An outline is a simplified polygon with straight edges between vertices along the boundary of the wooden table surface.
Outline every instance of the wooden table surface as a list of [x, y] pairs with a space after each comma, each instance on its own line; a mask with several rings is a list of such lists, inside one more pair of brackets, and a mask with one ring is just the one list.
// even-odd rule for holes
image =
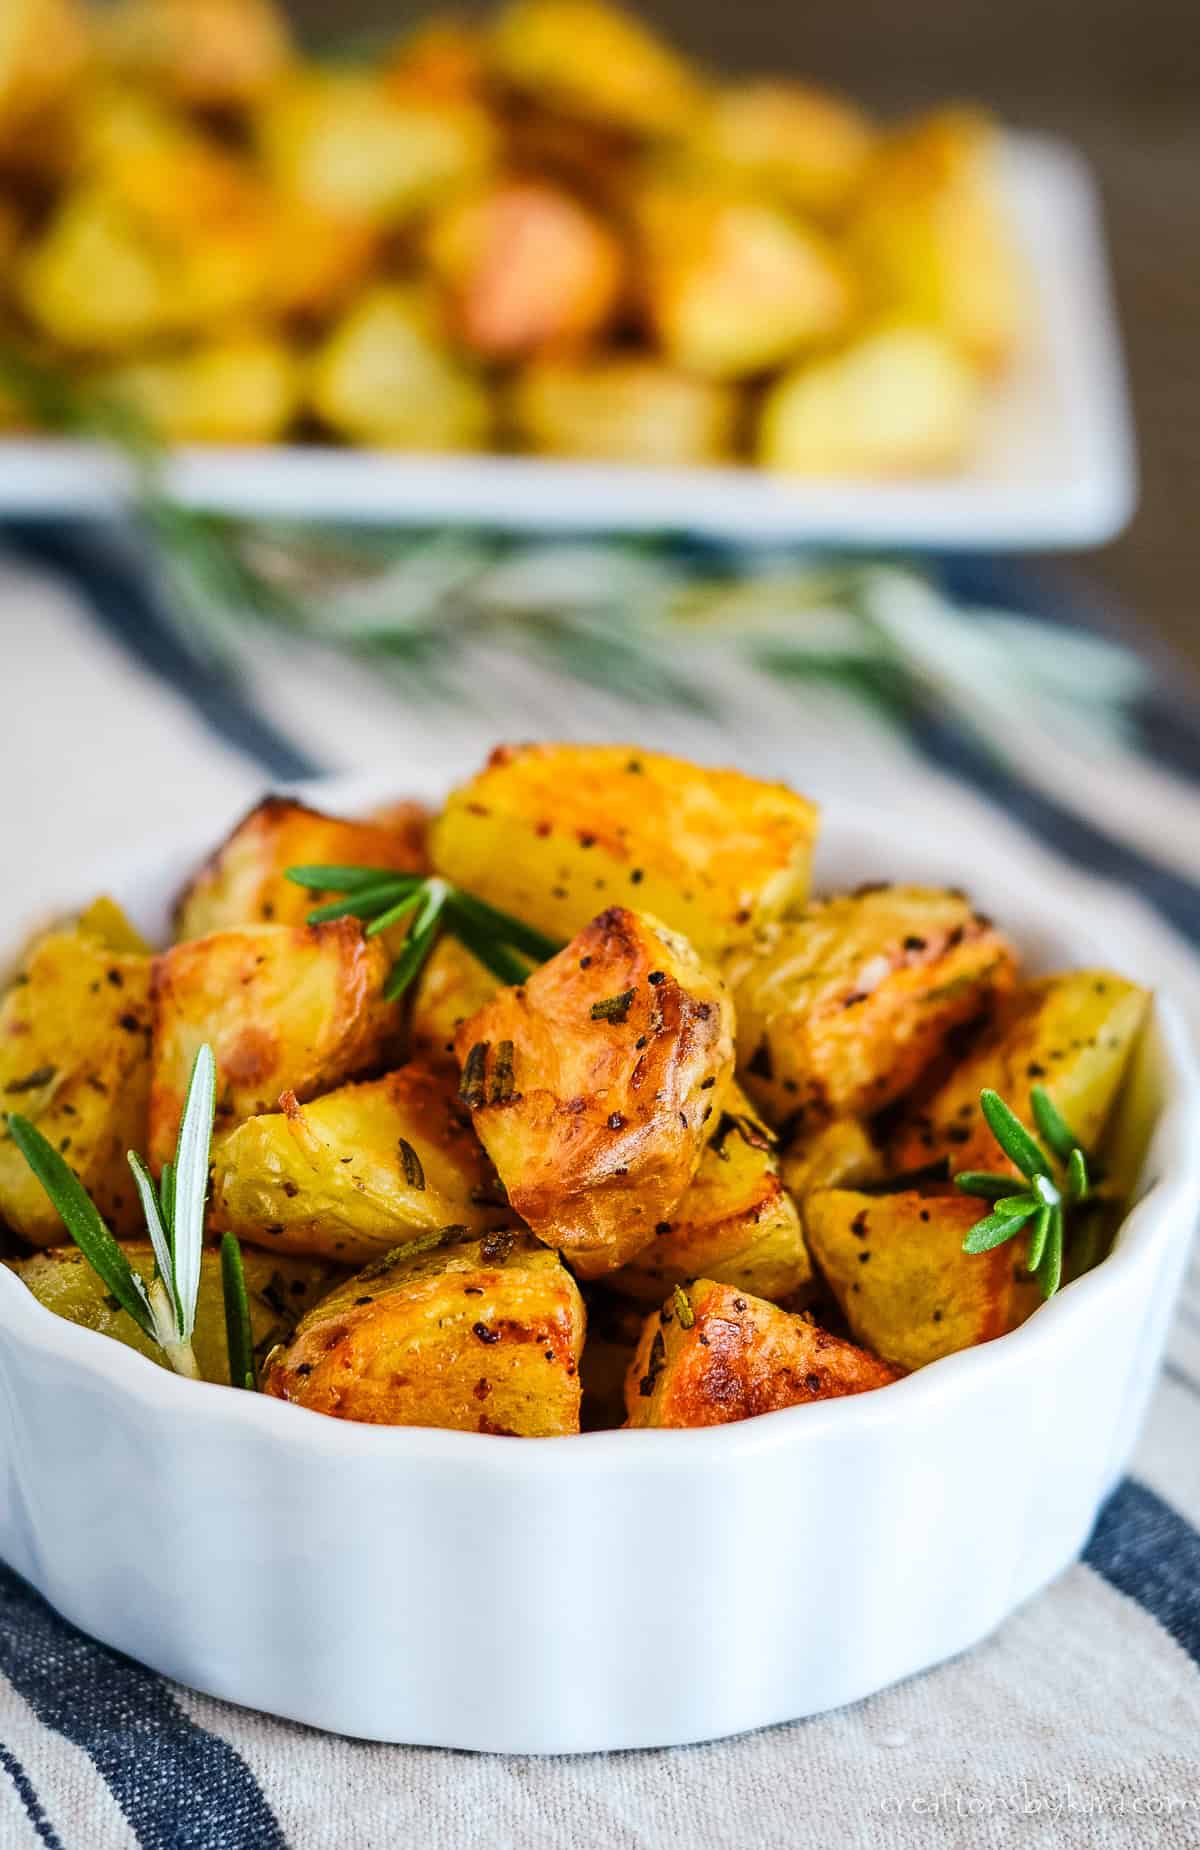
[[[697, 56], [728, 71], [791, 71], [840, 86], [888, 114], [953, 96], [979, 99], [1016, 124], [1073, 139], [1094, 165], [1102, 188], [1133, 389], [1142, 467], [1142, 505], [1127, 534], [1081, 563], [1139, 625], [1169, 642], [1200, 676], [1200, 152], [1200, 21], [1195, 0], [924, 0], [829, 0], [796, 8], [774, 0], [652, 0], [642, 9]], [[292, 0], [297, 22], [317, 34], [405, 22], [428, 9], [402, 0]]]

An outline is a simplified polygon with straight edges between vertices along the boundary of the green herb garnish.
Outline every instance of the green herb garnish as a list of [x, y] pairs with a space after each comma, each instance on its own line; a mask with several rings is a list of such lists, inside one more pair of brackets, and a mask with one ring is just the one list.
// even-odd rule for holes
[[681, 1329], [690, 1329], [695, 1324], [695, 1315], [688, 1295], [680, 1285], [676, 1284], [673, 1288], [673, 1302], [678, 1322]]
[[402, 1136], [397, 1142], [406, 1185], [417, 1191], [423, 1191], [426, 1187], [426, 1180], [423, 1167], [418, 1153], [412, 1144]]
[[616, 1023], [623, 1023], [627, 1018], [629, 1007], [635, 995], [635, 990], [632, 988], [596, 1002], [590, 1008], [590, 1019], [594, 1021], [605, 1020]]
[[337, 865], [306, 865], [286, 869], [286, 878], [312, 891], [337, 893], [342, 896], [319, 906], [307, 915], [309, 925], [352, 916], [366, 923], [366, 936], [375, 936], [406, 920], [410, 921], [403, 948], [390, 973], [384, 991], [385, 1000], [397, 1000], [417, 977], [442, 930], [456, 938], [503, 984], [520, 984], [528, 975], [530, 966], [555, 956], [563, 945], [436, 876], [400, 873], [385, 869]]
[[[215, 1062], [211, 1047], [202, 1045], [193, 1064], [173, 1162], [165, 1162], [158, 1188], [140, 1156], [127, 1152], [155, 1259], [154, 1273], [148, 1282], [134, 1269], [80, 1181], [63, 1158], [29, 1120], [15, 1113], [9, 1116], [9, 1132], [62, 1219], [67, 1232], [104, 1285], [109, 1296], [160, 1349], [172, 1370], [188, 1378], [200, 1378], [192, 1343], [200, 1278], [211, 1135], [215, 1105]], [[245, 1286], [237, 1241], [226, 1234], [221, 1253], [231, 1380], [237, 1386], [255, 1387]]]
[[[1065, 1208], [1084, 1201], [1090, 1189], [1087, 1159], [1078, 1138], [1058, 1112], [1044, 1088], [1036, 1085], [1030, 1093], [1036, 1128], [1053, 1153], [1053, 1159], [994, 1090], [984, 1089], [979, 1097], [983, 1114], [998, 1143], [1030, 1185], [1026, 1190], [1015, 1189], [1013, 1176], [985, 1171], [963, 1171], [953, 1178], [962, 1192], [993, 1202], [992, 1212], [969, 1228], [962, 1250], [973, 1255], [992, 1250], [1027, 1229], [1026, 1266], [1036, 1278], [1044, 1298], [1049, 1299], [1058, 1290], [1062, 1278], [1066, 1234]], [[1057, 1179], [1054, 1158], [1064, 1177]]]

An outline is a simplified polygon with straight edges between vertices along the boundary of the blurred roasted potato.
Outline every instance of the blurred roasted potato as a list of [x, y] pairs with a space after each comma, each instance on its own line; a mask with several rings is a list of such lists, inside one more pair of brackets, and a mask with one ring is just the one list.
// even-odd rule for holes
[[0, 1222], [36, 1246], [49, 1246], [64, 1240], [64, 1224], [5, 1128], [9, 1111], [30, 1119], [67, 1161], [116, 1233], [140, 1231], [143, 1225], [126, 1153], [145, 1148], [150, 1084], [151, 962], [146, 955], [114, 948], [103, 930], [82, 925], [44, 935], [28, 950], [0, 1006]]
[[299, 357], [283, 340], [264, 331], [247, 330], [193, 345], [183, 350], [117, 366], [103, 376], [103, 384], [114, 398], [130, 406], [157, 436], [173, 442], [260, 444], [280, 438], [292, 421], [301, 399], [303, 384]]
[[759, 79], [728, 85], [717, 91], [698, 118], [693, 132], [685, 144], [686, 157], [702, 171], [776, 199], [802, 212], [826, 218], [838, 216], [849, 204], [867, 173], [876, 135], [863, 111], [844, 98], [803, 83], [781, 79]]
[[273, 1251], [318, 1254], [350, 1264], [364, 1264], [411, 1236], [458, 1224], [465, 1235], [504, 1223], [506, 1202], [456, 1093], [454, 1079], [412, 1063], [376, 1081], [343, 1086], [302, 1106], [285, 1093], [283, 1111], [249, 1118], [219, 1141], [214, 1151], [210, 1225]]
[[382, 81], [389, 95], [416, 101], [482, 99], [487, 88], [487, 28], [454, 15], [433, 14], [398, 41], [381, 68]]
[[5, 0], [0, 9], [0, 163], [34, 171], [57, 170], [62, 158], [63, 126], [57, 112], [69, 97], [88, 58], [92, 23], [80, 0]]
[[862, 1392], [887, 1385], [897, 1378], [897, 1371], [876, 1357], [828, 1333], [805, 1316], [790, 1314], [735, 1287], [702, 1277], [676, 1293], [648, 1319], [625, 1385], [629, 1427], [699, 1427], [737, 1421], [785, 1407]]
[[649, 139], [668, 137], [687, 128], [703, 97], [702, 87], [682, 59], [638, 18], [605, 0], [511, 0], [493, 25], [489, 45], [492, 68], [508, 84], [554, 111], [580, 116]]
[[328, 428], [355, 441], [372, 446], [431, 451], [467, 449], [486, 445], [492, 418], [490, 397], [479, 379], [453, 357], [445, 341], [433, 303], [427, 293], [415, 285], [379, 286], [368, 292], [337, 325], [314, 359], [310, 388], [312, 408]]
[[708, 1130], [722, 1111], [733, 1065], [733, 1014], [726, 990], [682, 938], [647, 916], [614, 905], [518, 987], [503, 989], [455, 1034], [465, 1101], [514, 1209], [547, 1244], [561, 1248], [581, 1276], [593, 1277], [617, 1268], [645, 1246], [685, 1193], [698, 1166]]
[[932, 329], [892, 325], [867, 334], [832, 355], [806, 363], [785, 374], [770, 387], [761, 413], [756, 458], [766, 468], [797, 475], [846, 477], [916, 475], [949, 470], [962, 464], [976, 436], [981, 400], [977, 380], [953, 343]]
[[769, 1299], [793, 1298], [812, 1281], [812, 1269], [795, 1204], [783, 1186], [773, 1138], [757, 1120], [748, 1102], [736, 1086], [731, 1089], [691, 1185], [642, 1251], [605, 1281], [611, 1288], [647, 1303], [659, 1303], [670, 1286], [701, 1275]]
[[832, 1117], [873, 1115], [908, 1090], [940, 1051], [953, 1027], [973, 1019], [1014, 979], [1015, 959], [1007, 940], [958, 893], [911, 886], [879, 886], [815, 903], [802, 915], [771, 927], [755, 946], [732, 955], [727, 972], [734, 993], [739, 1027], [739, 1075], [749, 1094], [772, 1121], [798, 1129]]
[[173, 916], [174, 936], [183, 941], [229, 927], [262, 923], [301, 926], [322, 898], [284, 877], [289, 866], [360, 865], [404, 872], [426, 871], [426, 811], [418, 804], [405, 805], [387, 821], [358, 820], [327, 815], [290, 798], [268, 795], [243, 818], [189, 882], [176, 900]]
[[911, 1371], [952, 1352], [1001, 1336], [1009, 1326], [1015, 1251], [1010, 1244], [976, 1256], [962, 1252], [964, 1236], [988, 1209], [976, 1199], [954, 1194], [924, 1194], [915, 1190], [873, 1194], [832, 1188], [809, 1193], [804, 1206], [805, 1229], [815, 1258], [856, 1339], [898, 1366]]
[[1013, 1168], [982, 1117], [979, 1101], [982, 1088], [993, 1087], [1027, 1125], [1032, 1125], [1031, 1090], [1041, 1084], [1089, 1154], [1098, 1151], [1133, 1048], [1149, 1011], [1150, 992], [1108, 971], [1095, 969], [1070, 972], [1019, 985], [1001, 1007], [995, 1026], [929, 1097], [915, 1101], [893, 1138], [890, 1151], [893, 1168], [909, 1172], [946, 1155], [957, 1170], [980, 1169], [1008, 1174]]
[[217, 1072], [215, 1132], [217, 1136], [249, 1117], [272, 1111], [286, 1090], [303, 1102], [378, 1063], [398, 1027], [398, 1010], [381, 999], [390, 959], [379, 939], [365, 939], [359, 923], [349, 918], [315, 926], [256, 925], [219, 931], [172, 948], [153, 960], [152, 993], [153, 1023], [149, 1125], [150, 1160], [156, 1172], [173, 1153], [187, 1087], [196, 1052], [207, 1041], [213, 1048]]
[[425, 1426], [517, 1436], [545, 1436], [579, 1431], [579, 1363], [584, 1337], [584, 1310], [577, 1286], [557, 1256], [525, 1235], [495, 1233], [432, 1251], [407, 1254], [403, 1247], [349, 1280], [304, 1317], [292, 1341], [269, 1358], [263, 1379], [265, 1392], [335, 1417], [396, 1426]]
[[605, 905], [633, 903], [685, 935], [701, 957], [715, 957], [806, 897], [817, 818], [816, 807], [784, 786], [630, 747], [543, 744], [497, 747], [481, 773], [452, 793], [431, 834], [431, 854], [438, 873], [553, 937], [568, 938]]
[[455, 186], [477, 180], [492, 164], [496, 137], [489, 117], [480, 104], [449, 98], [420, 99], [395, 94], [375, 72], [347, 69], [309, 69], [276, 86], [258, 114], [257, 131], [263, 159], [278, 188], [335, 214], [385, 228], [398, 226]]
[[[106, 1287], [77, 1246], [55, 1246], [29, 1258], [12, 1262], [10, 1267], [47, 1309], [66, 1319], [121, 1342], [162, 1367], [169, 1366], [160, 1347], [149, 1339], [108, 1293]], [[260, 1364], [270, 1349], [290, 1336], [301, 1316], [344, 1276], [344, 1269], [310, 1259], [283, 1258], [247, 1251], [243, 1255], [254, 1355]], [[203, 1251], [192, 1346], [202, 1379], [229, 1385], [229, 1366], [219, 1252], [210, 1248]], [[154, 1270], [154, 1254], [149, 1242], [122, 1242], [130, 1266], [148, 1281]]]
[[1025, 285], [1015, 241], [995, 175], [997, 134], [987, 117], [967, 109], [941, 109], [906, 126], [884, 141], [868, 177], [849, 227], [849, 247], [865, 280], [870, 299], [879, 311], [936, 329], [958, 346], [970, 362], [986, 371], [1004, 366], [1018, 346], [1025, 319]]
[[434, 274], [447, 294], [451, 330], [463, 345], [488, 359], [503, 360], [529, 355], [541, 349], [578, 343], [598, 334], [613, 317], [623, 279], [623, 252], [615, 235], [598, 217], [560, 188], [542, 181], [517, 179], [498, 183], [485, 192], [453, 202], [432, 219], [426, 235], [426, 252]]
[[684, 371], [717, 380], [739, 380], [763, 373], [844, 332], [854, 308], [854, 281], [834, 246], [817, 229], [770, 202], [670, 183], [653, 183], [637, 209], [644, 267], [642, 282], [648, 319], [669, 361]]
[[453, 1040], [460, 1025], [490, 1001], [501, 984], [457, 939], [444, 935], [435, 945], [414, 986], [409, 1023], [409, 1043], [414, 1056], [438, 1064], [451, 1064], [458, 1072]]
[[243, 108], [269, 90], [286, 69], [292, 57], [291, 39], [283, 13], [269, 0], [120, 0], [100, 13], [104, 49], [117, 69], [134, 74], [183, 104], [202, 107]]
[[735, 445], [740, 407], [730, 387], [674, 371], [648, 356], [614, 354], [579, 360], [545, 360], [520, 371], [506, 399], [508, 418], [517, 440], [528, 449], [550, 455], [607, 461], [684, 466], [717, 462], [728, 458]]

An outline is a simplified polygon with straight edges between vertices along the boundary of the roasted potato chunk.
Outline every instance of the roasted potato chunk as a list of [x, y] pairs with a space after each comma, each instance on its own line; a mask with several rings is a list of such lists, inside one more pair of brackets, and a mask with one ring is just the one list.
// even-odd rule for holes
[[184, 889], [174, 906], [174, 935], [184, 941], [233, 926], [267, 923], [302, 926], [321, 898], [285, 878], [288, 867], [316, 865], [364, 865], [402, 872], [424, 872], [426, 865], [426, 813], [419, 804], [406, 805], [384, 822], [332, 817], [286, 797], [268, 796], [247, 814]]
[[836, 336], [847, 326], [854, 304], [851, 275], [823, 234], [770, 203], [666, 184], [652, 188], [640, 211], [648, 317], [669, 361], [684, 371], [715, 380], [742, 380], [786, 363], [807, 348]]
[[429, 227], [426, 248], [433, 272], [447, 293], [451, 331], [462, 344], [485, 358], [499, 361], [522, 357], [544, 348], [584, 342], [607, 326], [615, 311], [623, 277], [623, 254], [617, 238], [597, 216], [562, 189], [539, 180], [509, 180], [478, 195], [450, 203]]
[[754, 950], [733, 956], [728, 971], [738, 1013], [740, 1075], [748, 1093], [773, 1122], [788, 1123], [793, 1131], [835, 1116], [871, 1116], [910, 1088], [943, 1046], [950, 1029], [977, 1016], [995, 993], [1012, 982], [1015, 958], [1005, 939], [958, 894], [920, 887], [884, 886], [815, 903], [804, 915], [773, 927]]
[[456, 1047], [476, 1131], [490, 1155], [514, 1209], [546, 1243], [562, 1249], [581, 1276], [593, 1277], [617, 1268], [645, 1246], [685, 1193], [699, 1164], [710, 1120], [718, 1121], [732, 1071], [733, 1015], [725, 987], [701, 963], [686, 941], [649, 916], [612, 906], [519, 987], [503, 989], [456, 1033]]
[[0, 1220], [35, 1246], [52, 1246], [65, 1238], [61, 1219], [4, 1126], [10, 1111], [24, 1115], [63, 1154], [111, 1227], [120, 1234], [142, 1229], [142, 1221], [126, 1151], [145, 1148], [150, 1084], [151, 964], [147, 956], [114, 949], [92, 928], [52, 932], [31, 946], [0, 1007]]
[[833, 218], [847, 207], [867, 172], [875, 142], [874, 130], [861, 110], [847, 100], [811, 86], [786, 80], [762, 79], [730, 85], [718, 91], [704, 111], [686, 145], [687, 157], [705, 171], [778, 200], [802, 212]]
[[884, 1173], [883, 1159], [865, 1126], [855, 1118], [839, 1118], [799, 1133], [782, 1154], [780, 1168], [785, 1187], [801, 1205], [808, 1193], [817, 1188], [848, 1187], [881, 1179]]
[[[161, 1366], [168, 1366], [162, 1352], [114, 1302], [80, 1250], [73, 1246], [56, 1246], [29, 1258], [12, 1262], [10, 1267], [49, 1311], [125, 1344]], [[301, 1316], [346, 1274], [344, 1269], [309, 1259], [280, 1258], [247, 1251], [243, 1256], [255, 1357], [259, 1364], [273, 1346], [289, 1338]], [[202, 1379], [230, 1385], [219, 1252], [207, 1248], [202, 1255], [193, 1348]], [[155, 1263], [149, 1242], [125, 1242], [122, 1247], [133, 1269], [149, 1281]]]
[[383, 66], [382, 75], [389, 95], [419, 99], [482, 99], [487, 86], [486, 29], [454, 15], [433, 14], [401, 38]]
[[798, 475], [880, 477], [945, 471], [961, 463], [974, 439], [981, 402], [977, 382], [954, 346], [934, 330], [902, 326], [877, 329], [832, 356], [801, 366], [783, 376], [769, 390], [762, 410], [757, 445], [758, 460], [767, 468]]
[[670, 1285], [701, 1275], [769, 1299], [793, 1298], [812, 1282], [812, 1269], [795, 1204], [783, 1186], [773, 1138], [755, 1118], [752, 1108], [737, 1087], [733, 1087], [691, 1185], [645, 1249], [606, 1281], [612, 1288], [646, 1303], [659, 1303]]
[[568, 937], [581, 928], [600, 906], [632, 902], [685, 935], [701, 957], [714, 957], [805, 898], [816, 827], [817, 809], [784, 786], [625, 747], [548, 744], [498, 748], [478, 776], [454, 792], [432, 832], [431, 847], [435, 868], [454, 882], [553, 936]]
[[916, 1103], [894, 1137], [890, 1152], [893, 1168], [910, 1171], [946, 1156], [957, 1170], [976, 1169], [1016, 1173], [982, 1117], [979, 1101], [982, 1088], [994, 1088], [1026, 1124], [1032, 1125], [1031, 1087], [1040, 1083], [1088, 1152], [1097, 1152], [1150, 1002], [1150, 992], [1106, 970], [1083, 970], [1021, 984], [1003, 1004], [994, 1027], [928, 1099]]
[[849, 227], [849, 246], [879, 310], [940, 330], [979, 368], [992, 371], [1007, 363], [1019, 343], [1025, 318], [1025, 285], [1014, 239], [993, 173], [997, 136], [988, 118], [970, 110], [945, 108], [900, 129], [882, 146]]
[[5, 0], [0, 10], [0, 160], [11, 161], [20, 168], [40, 168], [47, 157], [43, 136], [53, 113], [69, 94], [88, 56], [89, 21], [79, 0]]
[[156, 1170], [172, 1155], [195, 1054], [204, 1042], [213, 1047], [217, 1070], [216, 1135], [247, 1119], [271, 1111], [286, 1090], [303, 1102], [378, 1063], [397, 1028], [398, 1010], [381, 999], [390, 959], [379, 939], [366, 940], [357, 921], [345, 919], [310, 927], [259, 925], [222, 931], [173, 947], [152, 961], [153, 1025], [149, 1119], [149, 1159]]
[[544, 360], [520, 371], [506, 400], [508, 418], [519, 442], [529, 449], [550, 455], [606, 461], [683, 466], [723, 461], [734, 448], [739, 408], [731, 388], [676, 372], [649, 357], [615, 355], [585, 360]]
[[335, 1417], [398, 1426], [425, 1426], [517, 1436], [546, 1436], [579, 1431], [579, 1362], [584, 1336], [584, 1310], [578, 1288], [558, 1257], [527, 1236], [504, 1232], [409, 1256], [403, 1248], [353, 1277], [304, 1317], [292, 1341], [267, 1361], [264, 1391]]
[[874, 1356], [828, 1333], [804, 1316], [788, 1313], [731, 1285], [698, 1278], [648, 1318], [625, 1385], [629, 1427], [700, 1427], [733, 1422], [792, 1405], [867, 1391], [894, 1382], [898, 1372]]
[[811, 1192], [805, 1199], [804, 1222], [812, 1252], [856, 1339], [902, 1369], [913, 1370], [946, 1355], [1000, 1335], [1009, 1327], [1015, 1254], [1010, 1244], [976, 1256], [961, 1251], [966, 1231], [987, 1212], [987, 1205], [960, 1195], [923, 1194], [914, 1190], [876, 1194], [833, 1188]]
[[210, 1226], [277, 1252], [318, 1254], [349, 1264], [364, 1264], [411, 1236], [461, 1224], [464, 1234], [499, 1225], [505, 1217], [506, 1201], [450, 1079], [419, 1064], [410, 1064], [376, 1081], [344, 1086], [303, 1105], [285, 1093], [283, 1111], [250, 1118], [222, 1138], [214, 1150]]
[[605, 0], [512, 0], [497, 20], [489, 40], [492, 68], [512, 87], [567, 115], [575, 115], [637, 135], [655, 139], [680, 131], [692, 118], [703, 95], [699, 84], [682, 59], [641, 21]]
[[450, 1064], [458, 1072], [453, 1040], [459, 1027], [490, 1001], [500, 986], [498, 980], [456, 939], [445, 935], [436, 943], [415, 985], [409, 1024], [409, 1045], [414, 1056], [437, 1064]]
[[368, 446], [437, 451], [473, 448], [485, 444], [492, 416], [491, 402], [481, 380], [454, 359], [444, 341], [431, 298], [417, 286], [378, 286], [369, 291], [334, 329], [315, 357], [310, 388], [312, 409], [333, 430]]
[[241, 444], [269, 443], [282, 435], [294, 418], [304, 389], [299, 356], [274, 334], [248, 331], [200, 343], [177, 353], [139, 360], [114, 368], [102, 381], [111, 395], [129, 405], [158, 436], [168, 441]]
[[114, 65], [150, 83], [187, 106], [241, 108], [268, 91], [291, 61], [291, 43], [284, 16], [270, 0], [121, 0], [103, 14], [104, 45]]

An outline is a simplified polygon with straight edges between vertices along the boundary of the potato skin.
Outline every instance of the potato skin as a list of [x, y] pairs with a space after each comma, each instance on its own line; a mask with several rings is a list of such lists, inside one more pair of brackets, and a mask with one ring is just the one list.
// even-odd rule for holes
[[961, 1246], [968, 1229], [989, 1210], [985, 1202], [955, 1194], [923, 1194], [915, 1189], [879, 1195], [831, 1188], [809, 1193], [804, 1206], [805, 1229], [815, 1258], [856, 1339], [901, 1368], [914, 1370], [940, 1357], [999, 1336], [1009, 1327], [1015, 1251], [1010, 1244], [979, 1255], [964, 1254]]
[[775, 79], [753, 79], [723, 87], [713, 96], [686, 145], [687, 159], [701, 169], [784, 203], [801, 212], [827, 219], [838, 215], [847, 207], [867, 172], [876, 137], [862, 111], [843, 97], [799, 82]]
[[731, 1285], [698, 1278], [685, 1291], [693, 1322], [682, 1328], [674, 1298], [649, 1317], [625, 1382], [628, 1427], [701, 1427], [734, 1422], [793, 1405], [867, 1391], [894, 1382], [899, 1372], [874, 1356], [830, 1334], [804, 1316], [786, 1312]]
[[375, 1081], [343, 1086], [302, 1106], [285, 1093], [283, 1111], [248, 1119], [219, 1141], [214, 1151], [210, 1225], [275, 1252], [317, 1254], [348, 1264], [366, 1264], [410, 1237], [456, 1223], [475, 1233], [504, 1219], [505, 1199], [456, 1092], [455, 1080], [420, 1064], [410, 1064]]
[[951, 1028], [976, 1016], [996, 991], [1011, 985], [1016, 960], [1006, 940], [959, 895], [934, 889], [888, 885], [815, 903], [805, 914], [771, 929], [753, 951], [731, 958], [728, 969], [739, 1020], [739, 1076], [750, 1096], [771, 1121], [797, 1130], [839, 1116], [872, 1116], [908, 1090], [940, 1051]]
[[703, 94], [700, 83], [675, 51], [629, 12], [604, 0], [510, 0], [495, 22], [489, 41], [489, 63], [498, 77], [516, 90], [537, 99], [550, 111], [608, 126], [634, 136], [658, 137], [679, 131], [691, 120]]
[[249, 1117], [271, 1111], [284, 1091], [293, 1091], [302, 1102], [379, 1062], [398, 1025], [398, 1011], [381, 999], [390, 959], [379, 940], [366, 940], [357, 921], [344, 919], [316, 926], [257, 925], [217, 932], [172, 948], [153, 960], [151, 989], [153, 1021], [149, 1123], [150, 1160], [156, 1171], [173, 1152], [193, 1059], [204, 1041], [212, 1044], [217, 1070], [216, 1136]]
[[[163, 1367], [169, 1367], [160, 1348], [145, 1337], [127, 1313], [117, 1307], [80, 1250], [73, 1246], [55, 1246], [26, 1259], [12, 1262], [10, 1266], [46, 1308], [67, 1319], [119, 1341]], [[345, 1269], [310, 1259], [282, 1258], [246, 1251], [243, 1256], [255, 1357], [260, 1363], [270, 1349], [290, 1336], [302, 1314], [345, 1276]], [[219, 1253], [210, 1247], [203, 1252], [193, 1348], [202, 1379], [230, 1385]], [[148, 1282], [155, 1264], [149, 1242], [122, 1242], [131, 1266]]]
[[126, 1152], [145, 1149], [150, 1086], [151, 964], [149, 957], [112, 948], [88, 929], [53, 932], [32, 946], [0, 1006], [0, 1220], [35, 1246], [61, 1243], [65, 1232], [58, 1213], [3, 1126], [10, 1110], [31, 1119], [69, 1162], [104, 1217], [118, 1234], [140, 1231], [143, 1225]]
[[322, 898], [284, 878], [288, 867], [307, 865], [367, 865], [403, 872], [426, 871], [426, 812], [419, 804], [410, 804], [383, 823], [330, 816], [284, 796], [268, 796], [248, 812], [179, 894], [173, 910], [174, 937], [183, 941], [232, 927], [262, 923], [301, 926]]
[[579, 1362], [584, 1338], [584, 1308], [577, 1286], [558, 1258], [528, 1236], [502, 1232], [416, 1256], [382, 1260], [334, 1291], [303, 1319], [292, 1341], [269, 1358], [262, 1385], [269, 1394], [335, 1417], [397, 1426], [425, 1426], [517, 1436], [542, 1436], [578, 1432], [580, 1402]]
[[408, 1030], [410, 1052], [414, 1058], [451, 1067], [457, 1081], [458, 1065], [454, 1044], [458, 1028], [488, 1003], [502, 985], [457, 939], [447, 936], [440, 938], [427, 960], [414, 987]]
[[104, 45], [117, 67], [138, 75], [186, 106], [237, 108], [246, 106], [271, 87], [286, 68], [292, 54], [284, 15], [268, 0], [121, 0], [103, 16]]
[[419, 285], [375, 285], [349, 308], [314, 356], [310, 382], [311, 409], [331, 429], [359, 444], [389, 448], [446, 451], [485, 447], [494, 413], [486, 386], [451, 352], [433, 296]]
[[977, 1046], [928, 1098], [915, 1101], [892, 1139], [889, 1154], [892, 1168], [903, 1173], [948, 1156], [955, 1170], [978, 1169], [1016, 1173], [984, 1121], [978, 1100], [982, 1088], [993, 1087], [1027, 1125], [1033, 1125], [1031, 1095], [1034, 1084], [1041, 1084], [1089, 1153], [1098, 1150], [1131, 1053], [1150, 1007], [1150, 992], [1109, 971], [1097, 969], [1071, 972], [1020, 984], [1002, 1004], [996, 1022]]
[[618, 462], [683, 466], [719, 462], [734, 451], [740, 404], [732, 388], [675, 371], [650, 356], [608, 353], [580, 358], [545, 358], [527, 366], [516, 377], [506, 398], [507, 418], [521, 444], [539, 454]]
[[640, 1301], [658, 1304], [670, 1285], [701, 1275], [772, 1300], [795, 1297], [812, 1283], [812, 1269], [796, 1205], [784, 1187], [772, 1136], [757, 1120], [745, 1096], [734, 1085], [729, 1095], [689, 1188], [648, 1245], [606, 1281], [614, 1289]]
[[[732, 1072], [733, 1015], [727, 992], [682, 939], [651, 917], [613, 906], [518, 988], [506, 988], [458, 1030], [455, 1043], [476, 1130], [507, 1189], [512, 1207], [546, 1243], [561, 1248], [582, 1277], [593, 1277], [616, 1268], [642, 1249], [685, 1192], [700, 1161], [709, 1122], [717, 1122]], [[506, 1073], [500, 1049], [512, 1055]]]
[[817, 808], [785, 787], [728, 770], [715, 770], [630, 747], [545, 744], [498, 747], [477, 777], [453, 792], [431, 835], [431, 852], [437, 872], [554, 937], [569, 938], [604, 906], [635, 904], [685, 935], [701, 957], [715, 957], [806, 897], [817, 819]]
[[817, 1188], [846, 1187], [879, 1180], [884, 1176], [883, 1157], [864, 1125], [854, 1118], [838, 1118], [798, 1135], [783, 1151], [780, 1168], [785, 1187], [801, 1204], [808, 1193]]

